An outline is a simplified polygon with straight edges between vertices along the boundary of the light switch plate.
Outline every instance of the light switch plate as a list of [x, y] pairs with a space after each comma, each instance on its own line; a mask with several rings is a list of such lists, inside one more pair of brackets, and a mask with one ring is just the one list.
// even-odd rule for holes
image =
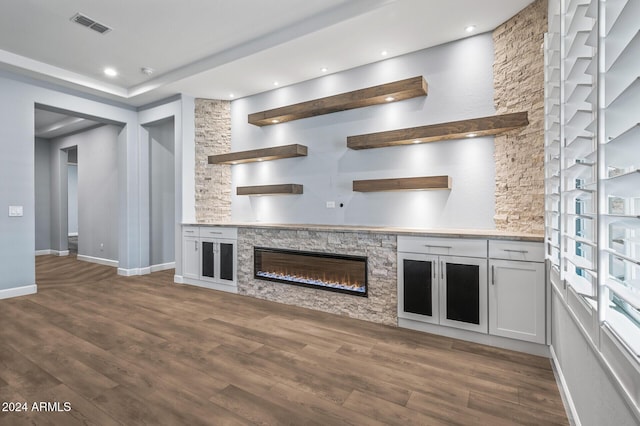
[[9, 206], [9, 217], [22, 217], [23, 215], [23, 206]]

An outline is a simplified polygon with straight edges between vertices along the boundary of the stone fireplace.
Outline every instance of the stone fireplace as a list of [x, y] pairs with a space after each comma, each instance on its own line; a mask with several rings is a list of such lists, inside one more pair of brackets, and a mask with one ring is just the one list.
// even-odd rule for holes
[[[380, 232], [325, 229], [321, 226], [307, 225], [293, 225], [289, 227], [274, 227], [267, 225], [256, 224], [251, 226], [238, 226], [238, 293], [254, 297], [384, 324], [397, 325], [397, 239], [395, 234]], [[284, 251], [292, 250], [316, 254], [334, 253], [366, 258], [366, 297], [356, 297], [355, 292], [351, 295], [335, 291], [329, 291], [317, 286], [295, 285], [287, 285], [256, 277], [254, 247], [273, 248]], [[303, 259], [307, 264], [309, 259]], [[360, 292], [357, 296], [363, 296]]]
[[254, 247], [254, 277], [258, 279], [326, 290], [366, 297], [367, 293], [367, 258], [363, 256], [344, 255], [283, 249]]

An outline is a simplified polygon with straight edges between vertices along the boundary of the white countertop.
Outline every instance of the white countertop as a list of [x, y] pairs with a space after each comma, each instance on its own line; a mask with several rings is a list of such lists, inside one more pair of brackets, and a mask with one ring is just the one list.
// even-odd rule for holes
[[454, 238], [479, 238], [537, 242], [543, 242], [545, 237], [541, 234], [531, 234], [497, 230], [493, 229], [446, 229], [444, 228], [434, 229], [411, 228], [362, 226], [358, 225], [331, 225], [309, 224], [282, 224], [251, 222], [227, 222], [223, 223], [184, 223], [183, 226], [222, 226], [242, 228], [254, 228], [311, 231], [341, 232], [376, 233], [416, 236], [445, 237]]

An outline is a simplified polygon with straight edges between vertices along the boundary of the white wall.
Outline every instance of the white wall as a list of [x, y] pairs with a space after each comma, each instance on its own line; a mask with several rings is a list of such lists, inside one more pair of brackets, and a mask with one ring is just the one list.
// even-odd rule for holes
[[68, 179], [67, 183], [68, 191], [68, 236], [78, 235], [78, 165], [69, 163], [67, 168], [68, 172]]
[[155, 124], [146, 126], [149, 136], [149, 178], [150, 194], [149, 198], [150, 208], [150, 265], [160, 265], [175, 262], [175, 177], [174, 173], [175, 165], [174, 149], [175, 145], [175, 133], [174, 118]]
[[[91, 117], [101, 117], [114, 122], [125, 123], [127, 130], [126, 137], [118, 150], [123, 152], [118, 169], [124, 168], [127, 172], [123, 181], [119, 183], [119, 191], [125, 203], [119, 203], [120, 210], [112, 213], [125, 219], [118, 238], [121, 242], [119, 261], [125, 268], [139, 263], [138, 248], [139, 242], [137, 196], [132, 187], [137, 186], [137, 159], [136, 152], [138, 144], [137, 133], [137, 112], [130, 109], [76, 96], [42, 83], [35, 84], [31, 79], [0, 71], [0, 149], [4, 153], [0, 158], [0, 214], [0, 245], [0, 291], [27, 287], [35, 289], [35, 160], [34, 109], [37, 104], [53, 106], [62, 110], [78, 112]], [[7, 217], [8, 205], [23, 205], [24, 213], [23, 217]], [[0, 296], [15, 294], [8, 290]]]
[[553, 290], [552, 301], [552, 347], [569, 394], [576, 411], [577, 419], [582, 426], [592, 426], [611, 425], [628, 426], [637, 425], [638, 420], [633, 413], [632, 409], [627, 404], [620, 388], [603, 362], [612, 362], [613, 359], [606, 361], [600, 357], [583, 334], [565, 302]]
[[51, 228], [50, 223], [51, 213], [50, 209], [51, 197], [50, 183], [51, 175], [51, 157], [50, 152], [51, 144], [47, 139], [35, 138], [35, 237], [35, 250], [51, 250]]
[[[63, 150], [77, 145], [78, 166], [77, 171], [77, 203], [78, 235], [78, 254], [118, 262], [119, 236], [118, 216], [113, 213], [119, 210], [117, 144], [119, 135], [122, 131], [122, 126], [106, 125], [91, 130], [51, 140], [53, 169], [59, 160], [58, 156], [63, 154]], [[52, 198], [58, 197], [62, 200], [66, 198], [67, 202], [61, 201], [61, 205], [68, 206], [72, 193], [72, 187], [65, 187], [69, 181], [68, 177], [60, 180], [60, 186], [56, 186], [52, 192]], [[63, 211], [59, 222], [68, 223], [67, 214]], [[69, 229], [60, 233], [63, 239], [68, 235]], [[65, 163], [65, 173], [70, 169]]]
[[[232, 166], [232, 219], [236, 221], [371, 225], [429, 228], [493, 228], [495, 172], [492, 137], [448, 141], [426, 144], [355, 151], [346, 148], [346, 136], [493, 115], [495, 111], [493, 101], [493, 43], [491, 34], [485, 34], [432, 48], [232, 102], [232, 150], [237, 151], [297, 143], [308, 146], [308, 157], [238, 165]], [[259, 128], [247, 123], [247, 115], [254, 112], [367, 87], [419, 75], [424, 76], [429, 86], [428, 96], [399, 102], [347, 111]], [[352, 191], [352, 180], [423, 176], [448, 175], [453, 179], [452, 191], [428, 191], [357, 193]], [[304, 194], [296, 196], [267, 196], [259, 197], [235, 196], [235, 186], [272, 184], [295, 183], [304, 185]], [[326, 209], [327, 200], [345, 204], [343, 208]]]

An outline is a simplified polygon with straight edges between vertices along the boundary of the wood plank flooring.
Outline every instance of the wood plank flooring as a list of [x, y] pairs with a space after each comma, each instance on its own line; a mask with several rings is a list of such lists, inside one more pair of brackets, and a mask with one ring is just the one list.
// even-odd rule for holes
[[[28, 412], [0, 412], [0, 424], [15, 425], [237, 425], [254, 424], [271, 425], [568, 425], [549, 360], [461, 341], [190, 286], [173, 284], [173, 270], [140, 277], [118, 277], [114, 268], [78, 261], [73, 257], [40, 256], [36, 258], [38, 294], [0, 301], [0, 402], [28, 402]], [[69, 402], [71, 411], [31, 411], [33, 402], [42, 402]]]

